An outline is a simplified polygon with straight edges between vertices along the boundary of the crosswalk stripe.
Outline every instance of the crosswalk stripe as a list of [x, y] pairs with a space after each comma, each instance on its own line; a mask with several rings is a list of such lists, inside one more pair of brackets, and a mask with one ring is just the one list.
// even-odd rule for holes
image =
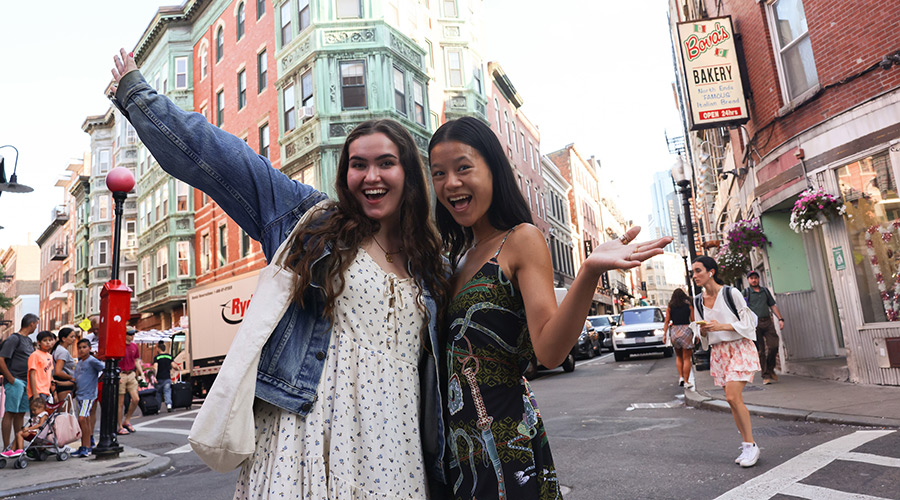
[[800, 483], [794, 483], [780, 493], [810, 500], [889, 500], [884, 498], [855, 493], [851, 493]]
[[176, 454], [188, 453], [192, 452], [191, 444], [187, 444], [178, 448], [176, 448], [165, 453], [165, 454], [169, 455]]
[[[768, 500], [833, 461], [868, 442], [895, 432], [884, 430], [871, 430], [867, 431], [858, 431], [822, 444], [811, 449], [756, 477], [718, 497], [717, 500]], [[766, 460], [764, 454], [762, 460]]]
[[849, 452], [837, 458], [840, 460], [860, 462], [889, 467], [895, 467], [900, 468], [900, 459], [896, 458], [865, 453]]

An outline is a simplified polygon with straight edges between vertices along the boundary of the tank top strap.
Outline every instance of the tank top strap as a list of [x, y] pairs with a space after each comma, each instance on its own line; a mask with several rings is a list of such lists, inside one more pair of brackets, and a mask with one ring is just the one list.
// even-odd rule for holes
[[510, 229], [506, 234], [500, 244], [496, 252], [492, 258], [492, 260], [497, 258], [503, 247], [509, 235], [515, 230], [518, 225]]

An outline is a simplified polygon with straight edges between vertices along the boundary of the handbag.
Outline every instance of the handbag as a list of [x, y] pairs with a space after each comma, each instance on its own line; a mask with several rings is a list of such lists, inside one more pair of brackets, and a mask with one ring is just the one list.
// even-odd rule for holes
[[323, 200], [306, 212], [277, 250], [270, 264], [260, 271], [258, 283], [243, 322], [236, 334], [218, 374], [192, 426], [188, 439], [194, 452], [213, 470], [224, 473], [236, 468], [253, 455], [256, 447], [255, 422], [253, 410], [257, 372], [263, 348], [290, 304], [297, 277], [293, 270], [282, 267], [282, 263], [296, 234], [305, 224], [310, 215], [318, 211], [327, 200]]
[[54, 433], [58, 444], [62, 445], [80, 440], [82, 436], [82, 431], [76, 415], [74, 411], [74, 405], [70, 396], [68, 396], [56, 416], [53, 422]]

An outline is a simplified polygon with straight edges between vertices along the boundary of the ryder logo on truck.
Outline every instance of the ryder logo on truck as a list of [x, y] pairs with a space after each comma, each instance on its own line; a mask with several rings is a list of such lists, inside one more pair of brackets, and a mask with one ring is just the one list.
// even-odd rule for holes
[[252, 299], [252, 293], [250, 298], [242, 301], [240, 298], [234, 298], [227, 302], [221, 305], [221, 317], [226, 323], [234, 325], [242, 322], [247, 309]]

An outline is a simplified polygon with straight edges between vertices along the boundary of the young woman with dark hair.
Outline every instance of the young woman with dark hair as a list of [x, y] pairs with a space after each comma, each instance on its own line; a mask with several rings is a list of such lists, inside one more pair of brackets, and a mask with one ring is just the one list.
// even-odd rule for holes
[[121, 50], [113, 74], [118, 86], [114, 99], [163, 170], [210, 195], [241, 228], [260, 243], [269, 265], [261, 271], [253, 299], [222, 367], [188, 436], [195, 451], [214, 469], [223, 472], [242, 465], [234, 498], [289, 496], [297, 498], [427, 498], [430, 489], [443, 491], [443, 428], [437, 366], [439, 313], [446, 301], [447, 271], [439, 237], [429, 217], [430, 207], [423, 166], [414, 139], [397, 121], [377, 120], [360, 123], [346, 138], [338, 163], [334, 202], [317, 190], [287, 177], [240, 139], [212, 125], [200, 114], [186, 113], [151, 88], [137, 71], [132, 57]]
[[445, 354], [450, 479], [453, 496], [460, 499], [487, 498], [542, 499], [559, 498], [559, 487], [543, 424], [533, 395], [523, 374], [533, 352], [544, 366], [556, 367], [563, 361], [580, 334], [601, 274], [609, 269], [629, 269], [660, 253], [671, 237], [643, 244], [631, 244], [641, 228], [631, 228], [619, 239], [604, 243], [587, 256], [564, 301], [557, 307], [550, 254], [542, 233], [532, 223], [528, 206], [517, 187], [509, 163], [495, 134], [476, 118], [463, 118], [448, 122], [437, 130], [429, 146], [431, 174], [437, 200], [436, 217], [453, 269], [451, 302], [447, 313], [448, 335]]
[[690, 328], [690, 324], [694, 319], [694, 313], [691, 301], [683, 289], [675, 288], [667, 308], [664, 323], [664, 342], [669, 339], [676, 354], [676, 367], [680, 380], [679, 385], [691, 388], [693, 385], [690, 380], [693, 345], [693, 333]]
[[[725, 394], [737, 427], [742, 437], [741, 453], [734, 461], [744, 467], [750, 467], [756, 464], [760, 454], [759, 449], [753, 438], [750, 415], [743, 401], [742, 394], [745, 385], [753, 380], [755, 372], [760, 371], [759, 358], [754, 342], [756, 329], [756, 315], [749, 309], [740, 292], [733, 288], [724, 286], [718, 276], [718, 266], [714, 259], [707, 256], [701, 256], [694, 259], [692, 266], [693, 279], [696, 285], [703, 288], [701, 294], [703, 310], [695, 314], [703, 319], [692, 322], [692, 330], [699, 335], [704, 349], [710, 349], [710, 374], [714, 377], [716, 386], [724, 387]], [[731, 305], [721, 292], [731, 293]], [[738, 314], [731, 310], [733, 304]]]
[[74, 378], [75, 359], [71, 354], [69, 350], [78, 340], [78, 336], [74, 329], [70, 327], [62, 327], [57, 334], [57, 341], [51, 350], [54, 366], [53, 379], [56, 384], [56, 388], [58, 401], [63, 401], [69, 393], [75, 389]]

